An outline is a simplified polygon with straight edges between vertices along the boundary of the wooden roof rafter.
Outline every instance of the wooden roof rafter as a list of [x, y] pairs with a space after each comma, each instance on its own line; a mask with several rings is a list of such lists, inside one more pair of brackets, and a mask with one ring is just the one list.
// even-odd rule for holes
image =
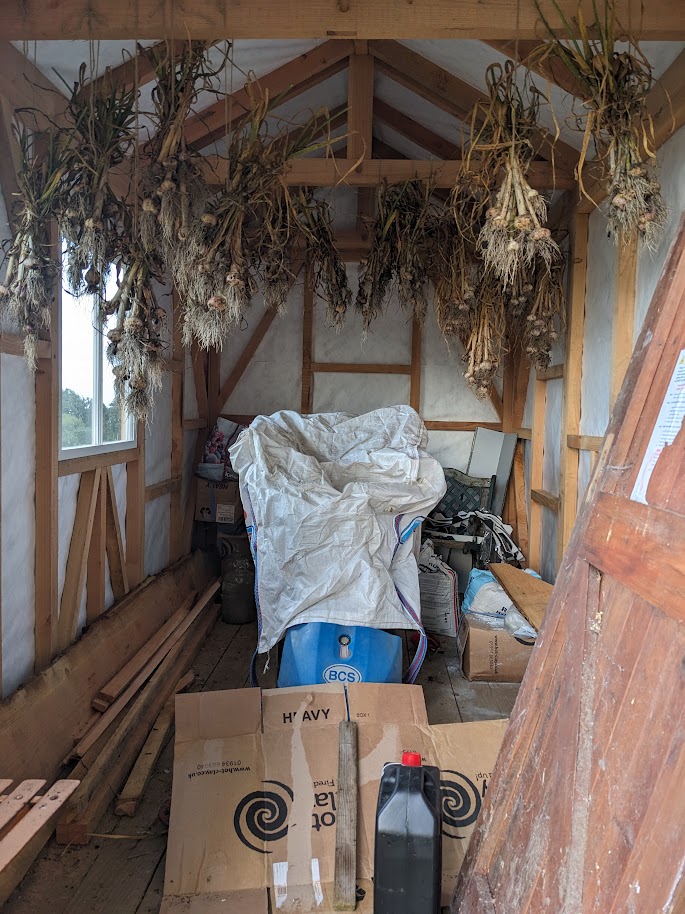
[[[101, 74], [91, 83], [86, 84], [83, 91], [90, 91], [92, 86], [96, 89], [107, 84], [121, 86], [130, 89], [136, 86], [140, 87], [153, 81], [155, 77], [154, 70], [147, 55], [139, 51], [134, 55], [130, 55], [118, 65]], [[172, 39], [168, 42], [164, 41], [158, 42], [149, 47], [154, 51], [163, 49], [170, 43], [174, 59], [181, 57], [188, 43], [186, 40]]]
[[[409, 48], [395, 40], [369, 41], [369, 50], [377, 59], [377, 64], [382, 71], [396, 82], [465, 123], [469, 121], [473, 106], [484, 98], [483, 92]], [[550, 161], [554, 161], [558, 170], [572, 175], [579, 156], [578, 151], [562, 140], [557, 140], [543, 128], [537, 128], [540, 142], [539, 155]]]
[[[253, 87], [282, 104], [324, 81], [347, 67], [350, 55], [354, 52], [354, 42], [345, 40], [328, 40], [258, 79]], [[186, 138], [190, 147], [199, 150], [222, 138], [227, 130], [227, 117], [234, 129], [243, 124], [250, 107], [250, 98], [247, 87], [243, 86], [226, 99], [222, 99], [191, 116], [186, 122]]]
[[455, 159], [461, 156], [461, 148], [377, 97], [374, 97], [374, 117], [400, 135], [425, 150], [438, 159]]
[[486, 41], [485, 44], [502, 54], [522, 64], [535, 73], [564, 91], [577, 98], [584, 98], [584, 93], [582, 87], [578, 81], [558, 57], [550, 56], [543, 62], [533, 62], [542, 44], [538, 41], [518, 41], [514, 40], [503, 41]]

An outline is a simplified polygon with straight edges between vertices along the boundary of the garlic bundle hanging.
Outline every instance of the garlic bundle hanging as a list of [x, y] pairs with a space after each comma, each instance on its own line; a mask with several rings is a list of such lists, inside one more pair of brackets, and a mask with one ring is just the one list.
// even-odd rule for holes
[[187, 41], [180, 56], [176, 56], [173, 42], [148, 48], [138, 47], [139, 54], [146, 56], [155, 74], [156, 84], [152, 93], [155, 133], [146, 147], [152, 163], [144, 170], [142, 183], [143, 197], [139, 221], [140, 238], [146, 253], [163, 252], [165, 261], [180, 292], [184, 295], [202, 253], [200, 240], [201, 228], [200, 219], [211, 193], [204, 179], [199, 156], [188, 147], [185, 134], [185, 123], [201, 91], [216, 91], [216, 78], [225, 65], [228, 49], [217, 67], [211, 66], [205, 42]]
[[112, 83], [109, 68], [97, 82], [86, 83], [86, 63], [80, 68], [78, 81], [74, 84], [67, 110], [73, 125], [63, 134], [69, 138], [69, 169], [65, 179], [63, 203], [57, 215], [61, 233], [65, 241], [66, 276], [73, 294], [103, 294], [106, 275], [121, 249], [121, 235], [126, 214], [126, 204], [112, 188], [113, 170], [124, 161], [134, 142], [135, 102], [138, 90]]
[[37, 132], [31, 135], [25, 129], [18, 134], [21, 166], [18, 175], [19, 193], [14, 215], [16, 227], [12, 238], [5, 247], [5, 272], [0, 288], [0, 308], [18, 328], [24, 339], [25, 356], [30, 371], [36, 370], [36, 348], [39, 332], [48, 330], [59, 277], [58, 259], [51, 243], [51, 220], [61, 204], [62, 182], [67, 171], [69, 156], [68, 145], [63, 134], [48, 132]]
[[487, 210], [485, 222], [479, 233], [478, 245], [486, 270], [492, 271], [507, 289], [519, 276], [536, 268], [538, 261], [549, 268], [561, 255], [546, 225], [547, 205], [540, 193], [529, 186], [526, 176], [534, 151], [532, 139], [536, 128], [539, 104], [538, 94], [529, 77], [525, 78], [520, 88], [516, 81], [516, 67], [510, 61], [503, 67], [495, 63], [489, 67], [486, 76], [491, 100], [482, 107], [484, 124], [474, 142], [477, 148], [480, 143], [494, 162], [491, 171], [503, 173], [502, 183], [492, 206]]
[[558, 247], [545, 223], [547, 215], [546, 202], [539, 192], [528, 185], [516, 154], [512, 154], [506, 163], [504, 180], [496, 196], [494, 206], [487, 210], [485, 223], [479, 235], [479, 246], [486, 269], [491, 269], [500, 280], [505, 288], [512, 286], [520, 276], [533, 270], [539, 261], [549, 269], [560, 256]]
[[456, 223], [451, 213], [436, 222], [436, 235], [431, 254], [430, 269], [435, 291], [435, 307], [438, 326], [445, 340], [458, 339], [465, 345], [470, 335], [472, 317], [471, 313], [476, 303], [476, 294], [479, 266], [475, 258], [475, 252], [467, 242], [467, 235]]
[[360, 262], [359, 288], [355, 306], [362, 319], [365, 335], [372, 321], [384, 309], [390, 290], [395, 289], [401, 307], [422, 323], [427, 312], [429, 275], [428, 260], [428, 243], [435, 226], [435, 214], [431, 198], [433, 191], [433, 181], [412, 180], [401, 184], [391, 185], [384, 183], [379, 189], [377, 197], [377, 214], [373, 224], [370, 253]]
[[560, 18], [568, 36], [552, 28], [536, 0], [538, 11], [548, 31], [548, 38], [538, 46], [533, 59], [542, 64], [551, 57], [558, 58], [567, 68], [577, 82], [583, 102], [575, 122], [584, 133], [577, 173], [581, 192], [592, 201], [585, 187], [583, 173], [592, 140], [603, 169], [609, 180], [607, 217], [617, 239], [627, 240], [636, 232], [651, 249], [656, 245], [665, 224], [668, 210], [652, 168], [656, 161], [653, 124], [647, 101], [654, 84], [653, 68], [636, 39], [617, 19], [616, 0], [604, 0], [602, 18], [593, 4], [596, 19], [589, 30], [580, 5], [573, 20], [580, 34], [580, 41], [564, 17]]
[[537, 370], [544, 371], [551, 362], [550, 351], [558, 336], [557, 325], [564, 325], [565, 297], [563, 285], [564, 266], [562, 262], [556, 262], [551, 269], [538, 268], [531, 287], [523, 333], [523, 345], [526, 356], [530, 362]]
[[471, 312], [471, 325], [469, 335], [465, 345], [465, 358], [467, 366], [464, 376], [475, 395], [480, 399], [486, 398], [500, 365], [506, 328], [503, 301], [500, 285], [491, 274], [485, 274], [479, 286], [476, 303]]
[[154, 393], [161, 388], [163, 377], [163, 353], [165, 346], [163, 339], [167, 314], [158, 303], [153, 290], [154, 268], [147, 259], [131, 254], [126, 263], [122, 264], [123, 276], [113, 297], [102, 305], [103, 319], [116, 315], [116, 324], [107, 333], [108, 342], [107, 357], [112, 365], [115, 378], [115, 394], [118, 402], [125, 405], [127, 412], [138, 420], [147, 421], [152, 407]]

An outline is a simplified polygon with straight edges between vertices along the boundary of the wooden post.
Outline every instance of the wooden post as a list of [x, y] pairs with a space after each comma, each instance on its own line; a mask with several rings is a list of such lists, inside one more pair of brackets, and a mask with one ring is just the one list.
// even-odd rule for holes
[[627, 239], [619, 238], [617, 249], [617, 277], [613, 305], [611, 353], [610, 396], [610, 411], [612, 409], [623, 382], [633, 349], [635, 299], [636, 291], [637, 257], [638, 240], [637, 233], [633, 233]]
[[303, 300], [303, 340], [302, 363], [301, 394], [301, 414], [311, 413], [313, 406], [313, 375], [312, 370], [314, 299], [311, 284], [306, 281], [304, 285]]
[[334, 911], [353, 911], [356, 907], [356, 848], [357, 826], [358, 774], [358, 746], [356, 722], [341, 721], [339, 725], [339, 752], [334, 889]]
[[208, 422], [209, 412], [207, 382], [207, 354], [205, 350], [200, 349], [196, 342], [192, 342], [190, 351], [192, 363], [195, 389], [199, 418]]
[[[221, 352], [215, 349], [208, 350], [207, 377], [209, 417], [209, 430], [213, 428], [225, 402], [224, 393], [220, 388], [221, 360]], [[266, 312], [271, 316], [272, 312]]]
[[[534, 384], [534, 398], [532, 432], [532, 444], [530, 482], [530, 491], [542, 489], [543, 481], [543, 466], [546, 404], [546, 382], [535, 379]], [[531, 498], [530, 505], [529, 548], [529, 565], [534, 571], [540, 572], [541, 548], [541, 504]]]
[[[184, 435], [183, 427], [184, 371], [172, 373], [171, 425], [171, 479], [182, 478], [183, 469]], [[181, 557], [182, 531], [183, 522], [181, 500], [181, 484], [171, 491], [170, 504], [169, 562], [172, 563]], [[174, 288], [172, 296], [172, 358], [184, 360], [182, 341], [178, 294]]]
[[578, 212], [574, 217], [571, 229], [571, 279], [568, 305], [563, 386], [559, 492], [561, 500], [557, 541], [557, 566], [561, 565], [561, 559], [568, 545], [577, 514], [578, 477], [579, 457], [578, 450], [569, 446], [569, 435], [580, 435], [580, 408], [587, 266], [588, 226], [589, 215]]
[[[370, 159], [372, 155], [373, 93], [374, 81], [374, 58], [367, 53], [355, 53], [350, 56], [348, 76], [348, 133], [347, 156], [352, 159]], [[357, 192], [357, 230], [364, 239], [368, 236], [367, 220], [374, 215], [375, 188], [359, 188]]]
[[[35, 453], [35, 649], [34, 672], [38, 673], [49, 665], [54, 653], [57, 639], [58, 601], [58, 496], [59, 415], [60, 403], [59, 380], [61, 282], [56, 279], [50, 330], [51, 351], [48, 358], [39, 358], [35, 378]], [[55, 258], [59, 261], [59, 236], [55, 225], [51, 236]]]
[[410, 405], [416, 412], [420, 412], [421, 387], [421, 366], [422, 344], [422, 329], [420, 323], [414, 318], [412, 324], [411, 355], [410, 394]]
[[137, 424], [137, 443], [138, 459], [127, 464], [126, 524], [126, 562], [128, 583], [131, 588], [136, 587], [144, 578], [145, 550], [145, 423], [140, 420]]

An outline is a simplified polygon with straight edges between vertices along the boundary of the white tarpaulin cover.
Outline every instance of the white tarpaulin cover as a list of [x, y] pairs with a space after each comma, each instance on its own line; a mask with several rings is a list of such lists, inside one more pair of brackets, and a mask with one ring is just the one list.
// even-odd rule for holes
[[266, 653], [292, 625], [316, 621], [384, 628], [421, 629], [417, 563], [412, 551], [412, 533], [446, 491], [441, 465], [426, 452], [427, 432], [419, 415], [407, 405], [379, 409], [361, 416], [334, 413], [304, 416], [288, 410], [257, 418], [230, 449], [231, 462], [240, 479], [240, 489], [255, 560], [260, 631], [258, 653]]

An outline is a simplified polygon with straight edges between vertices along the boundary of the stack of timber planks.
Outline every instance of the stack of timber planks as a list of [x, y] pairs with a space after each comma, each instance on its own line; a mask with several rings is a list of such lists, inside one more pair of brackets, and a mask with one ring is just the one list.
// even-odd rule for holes
[[118, 798], [118, 811], [133, 815], [173, 723], [174, 694], [188, 687], [193, 680], [188, 671], [203, 641], [216, 621], [220, 608], [214, 599], [221, 583], [215, 579], [196, 600], [195, 592], [188, 596], [168, 620], [107, 683], [100, 687], [92, 700], [93, 714], [85, 728], [76, 735], [74, 746], [65, 762], [78, 761], [69, 776], [81, 782], [71, 795], [57, 824], [57, 841], [61, 844], [87, 844], [111, 802]]
[[45, 791], [46, 779], [26, 779], [17, 784], [11, 779], [0, 779], [0, 907], [19, 883], [54, 830], [56, 820], [63, 806], [80, 784], [77, 780], [61, 780]]

